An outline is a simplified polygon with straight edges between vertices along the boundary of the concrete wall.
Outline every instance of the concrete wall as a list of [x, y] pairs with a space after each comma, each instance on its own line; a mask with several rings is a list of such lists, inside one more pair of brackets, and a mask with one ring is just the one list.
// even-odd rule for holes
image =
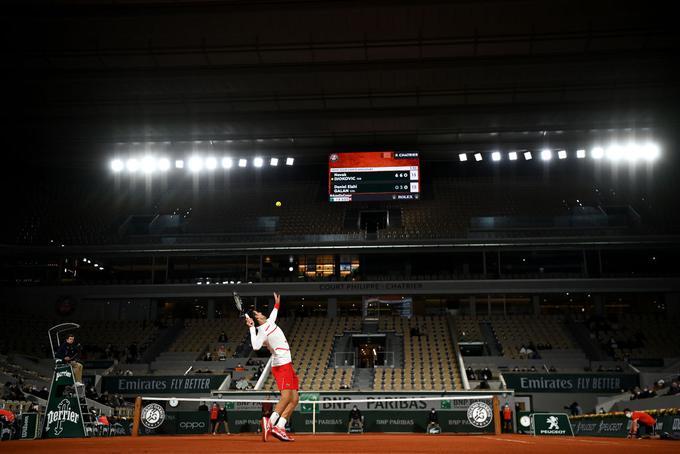
[[[570, 412], [563, 407], [570, 405], [573, 402], [578, 402], [584, 413], [588, 413], [595, 412], [597, 404], [598, 394], [572, 393], [535, 393], [530, 395], [532, 398], [533, 411]], [[516, 396], [522, 396], [527, 394], [519, 394]]]

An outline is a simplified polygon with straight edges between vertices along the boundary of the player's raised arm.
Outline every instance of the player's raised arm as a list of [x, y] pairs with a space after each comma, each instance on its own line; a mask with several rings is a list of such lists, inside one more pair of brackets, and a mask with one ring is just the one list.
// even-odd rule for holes
[[246, 315], [246, 325], [249, 327], [251, 342], [253, 350], [259, 350], [263, 345], [264, 341], [266, 338], [266, 333], [261, 328], [258, 333], [255, 328], [253, 319]]
[[280, 295], [278, 292], [274, 292], [274, 302], [275, 300], [274, 308], [271, 313], [269, 317], [269, 321], [274, 322], [275, 322], [278, 314], [278, 310], [280, 306]]

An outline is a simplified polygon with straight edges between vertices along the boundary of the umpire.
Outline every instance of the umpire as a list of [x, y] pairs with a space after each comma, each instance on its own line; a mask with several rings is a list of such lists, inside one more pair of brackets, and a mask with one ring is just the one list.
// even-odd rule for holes
[[75, 385], [80, 386], [82, 385], [82, 379], [83, 365], [75, 360], [80, 353], [81, 348], [80, 344], [75, 344], [75, 335], [70, 333], [66, 335], [65, 342], [60, 345], [55, 355], [55, 357], [65, 362], [70, 364], [73, 370], [75, 382]]

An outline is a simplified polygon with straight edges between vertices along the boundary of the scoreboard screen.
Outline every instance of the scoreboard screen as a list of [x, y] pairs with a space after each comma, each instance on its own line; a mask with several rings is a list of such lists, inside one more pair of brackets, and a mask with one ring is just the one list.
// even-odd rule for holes
[[413, 152], [379, 151], [381, 152], [358, 152], [334, 153], [329, 155], [329, 201], [334, 202], [397, 200], [419, 200], [420, 184], [419, 153]]

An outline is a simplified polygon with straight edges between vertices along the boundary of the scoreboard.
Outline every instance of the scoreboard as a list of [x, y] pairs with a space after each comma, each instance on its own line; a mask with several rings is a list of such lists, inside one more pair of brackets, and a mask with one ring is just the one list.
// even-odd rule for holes
[[394, 200], [419, 200], [420, 186], [420, 169], [418, 152], [407, 152], [381, 151], [379, 152], [358, 152], [334, 153], [329, 156], [329, 201], [336, 202]]

